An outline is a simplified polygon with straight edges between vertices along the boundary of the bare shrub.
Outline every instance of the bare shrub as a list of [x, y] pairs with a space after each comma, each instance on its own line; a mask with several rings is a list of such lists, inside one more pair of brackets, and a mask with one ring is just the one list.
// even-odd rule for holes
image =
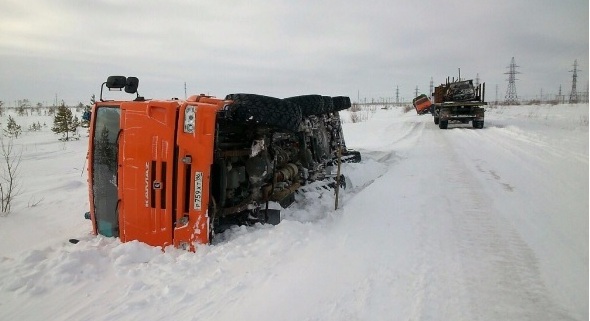
[[44, 199], [44, 197], [38, 200], [33, 196], [32, 195], [28, 202], [27, 207], [30, 208], [38, 206]]
[[361, 122], [366, 121], [369, 119], [369, 111], [365, 110], [359, 110], [361, 111], [351, 112], [350, 114], [350, 118], [353, 123]]
[[0, 196], [0, 215], [5, 216], [9, 214], [12, 202], [19, 192], [19, 185], [18, 178], [20, 162], [21, 162], [22, 151], [17, 153], [14, 149], [13, 139], [11, 139], [6, 142], [1, 136], [0, 138]]
[[413, 106], [407, 105], [406, 104], [403, 108], [404, 113], [407, 113], [414, 109]]

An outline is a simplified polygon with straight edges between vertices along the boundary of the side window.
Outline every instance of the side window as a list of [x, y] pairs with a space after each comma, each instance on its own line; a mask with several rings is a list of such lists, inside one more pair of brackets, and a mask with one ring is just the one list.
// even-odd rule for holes
[[96, 117], [94, 141], [94, 159], [95, 165], [106, 165], [110, 171], [115, 171], [117, 163], [117, 137], [119, 133], [120, 125], [120, 112], [119, 108], [105, 107], [98, 108]]

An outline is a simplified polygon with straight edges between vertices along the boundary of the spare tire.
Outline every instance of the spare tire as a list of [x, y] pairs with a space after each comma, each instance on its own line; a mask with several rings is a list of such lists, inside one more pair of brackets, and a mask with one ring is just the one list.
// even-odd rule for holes
[[322, 114], [327, 112], [324, 106], [324, 98], [320, 95], [300, 95], [302, 96], [297, 96], [285, 98], [284, 100], [293, 103], [297, 105], [301, 108], [302, 114], [305, 116]]
[[232, 121], [240, 122], [246, 124], [254, 124], [277, 128], [295, 132], [299, 130], [302, 119], [302, 113], [300, 107], [290, 102], [278, 98], [260, 95], [239, 93], [227, 95], [225, 99], [234, 101], [229, 106], [230, 113]]
[[338, 96], [336, 97], [332, 97], [332, 99], [334, 106], [334, 111], [339, 111], [350, 108], [351, 106], [351, 102], [349, 97], [345, 96]]

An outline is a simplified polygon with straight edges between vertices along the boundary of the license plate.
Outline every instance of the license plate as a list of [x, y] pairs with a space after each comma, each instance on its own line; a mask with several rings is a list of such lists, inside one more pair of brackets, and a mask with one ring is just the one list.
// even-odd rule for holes
[[203, 177], [203, 173], [201, 172], [195, 172], [194, 181], [195, 190], [194, 193], [194, 209], [197, 210], [201, 210], [202, 202], [202, 198], [203, 190], [202, 192], [203, 186], [202, 181]]

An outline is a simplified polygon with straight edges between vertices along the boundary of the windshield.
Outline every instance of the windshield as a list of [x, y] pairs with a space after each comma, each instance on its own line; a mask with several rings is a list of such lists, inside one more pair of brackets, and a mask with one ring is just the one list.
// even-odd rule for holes
[[98, 233], [105, 236], [115, 237], [119, 235], [118, 229], [117, 204], [118, 200], [117, 185], [117, 156], [118, 152], [117, 139], [120, 127], [120, 109], [116, 106], [107, 106], [97, 108], [95, 116], [95, 122], [93, 138], [93, 148], [92, 181], [94, 205], [94, 211]]

